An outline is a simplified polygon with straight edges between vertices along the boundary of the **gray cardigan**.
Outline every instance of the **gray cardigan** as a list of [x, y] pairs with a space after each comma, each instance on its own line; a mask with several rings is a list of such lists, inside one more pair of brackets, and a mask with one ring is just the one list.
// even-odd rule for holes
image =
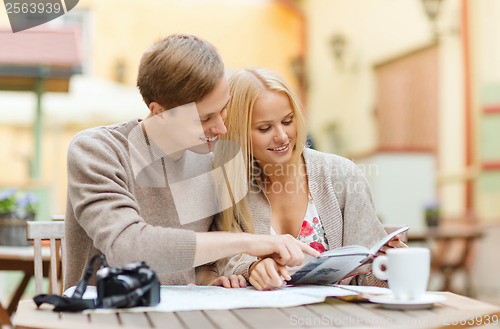
[[[144, 261], [158, 273], [161, 284], [182, 284], [195, 283], [195, 272], [193, 268], [196, 243], [195, 231], [206, 232], [212, 223], [213, 215], [187, 224], [179, 219], [170, 187], [165, 187], [166, 181], [158, 161], [164, 154], [157, 148], [152, 148], [152, 153], [148, 152], [138, 119], [109, 126], [92, 128], [79, 133], [73, 138], [68, 151], [68, 191], [65, 221], [66, 247], [67, 256], [65, 265], [64, 288], [75, 285], [80, 279], [91, 257], [98, 253], [104, 254], [110, 266], [120, 266], [133, 261]], [[174, 178], [181, 179], [183, 175], [194, 176], [193, 171], [204, 169], [211, 171], [211, 157], [186, 151], [182, 158], [170, 164], [169, 169], [174, 171]], [[134, 151], [144, 155], [143, 159], [134, 158], [143, 170], [134, 173], [134, 163], [130, 156]]]
[[[369, 185], [360, 169], [351, 160], [332, 154], [328, 154], [305, 148], [303, 152], [308, 178], [309, 189], [320, 217], [330, 249], [348, 245], [360, 245], [370, 248], [387, 234], [377, 217]], [[270, 203], [262, 190], [258, 188], [258, 184], [254, 184], [247, 196], [247, 200], [254, 219], [255, 234], [270, 234], [271, 208]], [[226, 275], [235, 274], [240, 274], [248, 278], [248, 269], [250, 265], [256, 258], [245, 255], [239, 255], [229, 259], [223, 270]], [[375, 278], [371, 275], [357, 277], [353, 284], [385, 285], [385, 283]]]

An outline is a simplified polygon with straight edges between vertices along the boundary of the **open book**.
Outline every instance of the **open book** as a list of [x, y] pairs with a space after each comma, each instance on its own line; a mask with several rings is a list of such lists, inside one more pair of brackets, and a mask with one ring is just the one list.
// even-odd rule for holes
[[371, 256], [376, 254], [387, 242], [397, 235], [403, 233], [409, 229], [409, 227], [404, 227], [393, 232], [382, 239], [370, 249], [357, 245], [346, 246], [326, 251], [322, 253], [317, 257], [313, 258], [308, 262], [297, 268], [295, 272], [291, 275], [291, 280], [286, 283], [291, 284], [333, 284], [341, 280], [358, 267], [364, 264], [370, 260]]

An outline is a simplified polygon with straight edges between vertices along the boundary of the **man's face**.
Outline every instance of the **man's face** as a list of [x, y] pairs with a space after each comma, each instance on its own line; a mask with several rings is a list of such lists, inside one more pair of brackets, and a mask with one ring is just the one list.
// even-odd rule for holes
[[226, 108], [229, 101], [229, 88], [227, 80], [224, 76], [215, 89], [200, 101], [195, 103], [191, 103], [161, 112], [148, 120], [155, 120], [155, 124], [148, 127], [149, 131], [152, 136], [156, 136], [155, 143], [167, 154], [175, 158], [180, 155], [186, 150], [202, 154], [209, 153], [221, 135], [225, 134], [227, 130], [224, 124], [224, 120], [226, 116]]
[[228, 133], [224, 123], [227, 113], [227, 105], [230, 98], [228, 82], [225, 75], [218, 84], [215, 89], [200, 101], [196, 102], [196, 106], [203, 134], [198, 137], [201, 144], [197, 145], [193, 148], [188, 148], [192, 151], [198, 153], [209, 153], [219, 138], [219, 136]]

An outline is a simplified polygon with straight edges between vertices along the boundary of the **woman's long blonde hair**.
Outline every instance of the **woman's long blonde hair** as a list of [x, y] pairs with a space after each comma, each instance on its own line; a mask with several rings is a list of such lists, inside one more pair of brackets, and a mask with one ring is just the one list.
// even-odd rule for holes
[[[255, 193], [255, 177], [260, 170], [256, 166], [251, 150], [252, 150], [251, 128], [253, 107], [258, 98], [266, 91], [283, 93], [287, 96], [294, 113], [294, 118], [297, 128], [297, 136], [293, 159], [295, 169], [299, 167], [302, 151], [306, 144], [307, 133], [304, 118], [300, 104], [285, 80], [277, 73], [268, 69], [255, 67], [243, 69], [235, 73], [229, 80], [230, 94], [231, 98], [227, 110], [227, 117], [225, 122], [228, 132], [221, 138], [237, 143], [241, 149], [245, 166], [245, 176], [241, 177], [243, 172], [237, 168], [233, 170], [226, 170], [229, 184], [233, 186], [240, 186], [242, 190], [241, 183], [246, 184], [249, 193]], [[218, 228], [227, 231], [240, 231], [253, 232], [253, 222], [246, 198], [234, 204], [232, 208], [223, 211], [218, 221]], [[222, 149], [225, 143], [220, 143]]]

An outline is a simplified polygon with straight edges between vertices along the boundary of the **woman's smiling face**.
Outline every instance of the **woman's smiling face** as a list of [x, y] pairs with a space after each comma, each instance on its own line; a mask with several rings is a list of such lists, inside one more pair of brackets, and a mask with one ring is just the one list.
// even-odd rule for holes
[[296, 142], [297, 134], [297, 129], [294, 117], [294, 112], [287, 95], [282, 92], [265, 91], [256, 101], [253, 108], [251, 127], [252, 149], [252, 153], [261, 168], [267, 164], [272, 165], [287, 164], [291, 161]]

